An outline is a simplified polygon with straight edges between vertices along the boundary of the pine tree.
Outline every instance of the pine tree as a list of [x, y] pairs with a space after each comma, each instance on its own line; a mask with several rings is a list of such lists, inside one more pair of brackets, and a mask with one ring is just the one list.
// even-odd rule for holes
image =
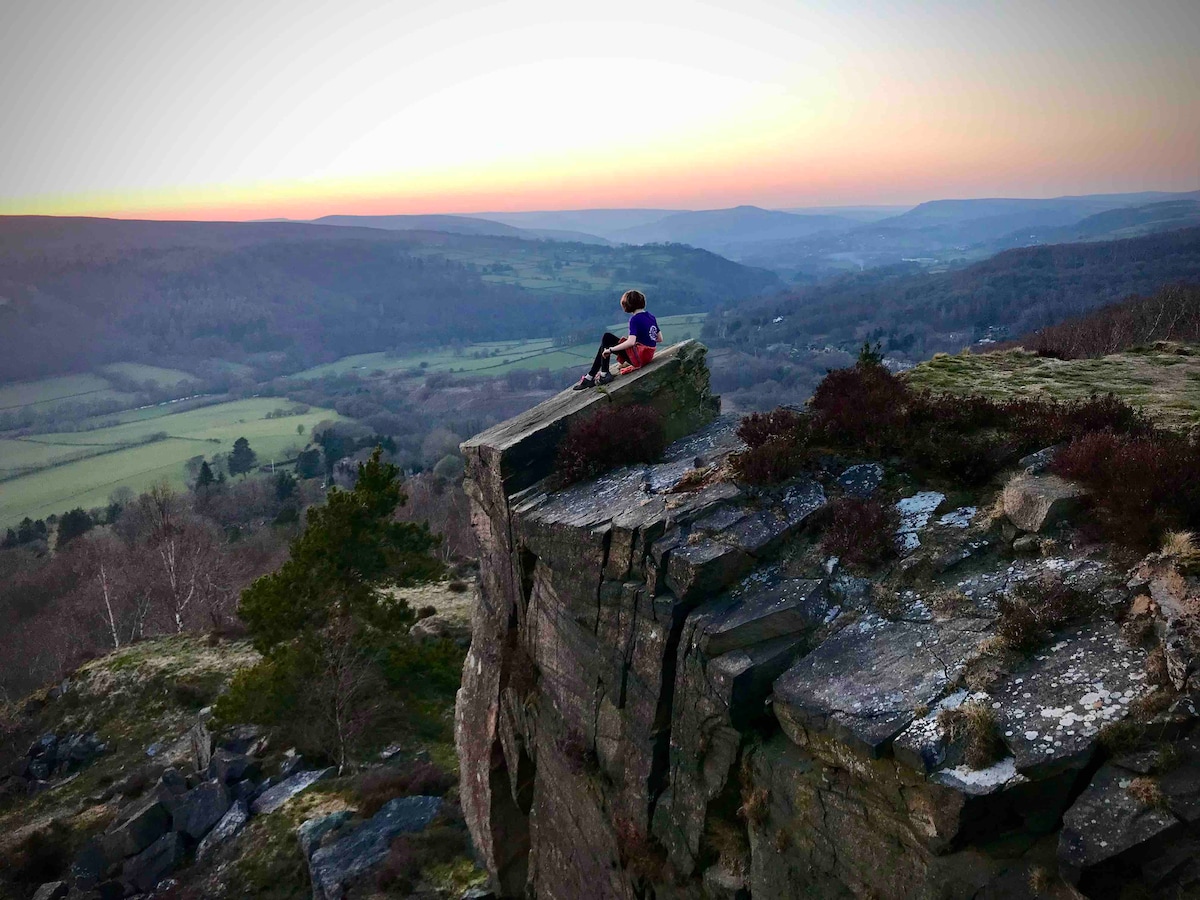
[[201, 464], [195, 485], [195, 490], [198, 492], [215, 484], [216, 479], [208, 462], [205, 461]]
[[59, 522], [56, 546], [56, 550], [61, 550], [72, 540], [90, 530], [95, 524], [89, 514], [81, 508], [75, 508], [64, 514]]
[[253, 469], [257, 460], [257, 455], [250, 447], [248, 440], [244, 437], [240, 437], [235, 442], [232, 450], [228, 458], [228, 468], [231, 475], [245, 475]]
[[330, 490], [326, 505], [309, 509], [304, 530], [291, 544], [289, 558], [278, 571], [258, 578], [243, 592], [238, 611], [264, 660], [236, 677], [230, 691], [217, 705], [220, 721], [259, 721], [298, 729], [294, 738], [346, 763], [357, 736], [371, 724], [373, 712], [388, 690], [404, 695], [408, 681], [388, 674], [415, 618], [410, 606], [387, 590], [441, 577], [443, 566], [431, 553], [440, 540], [425, 525], [393, 521], [393, 513], [404, 501], [396, 466], [382, 462], [378, 448], [367, 463], [359, 465], [357, 482], [351, 491]]

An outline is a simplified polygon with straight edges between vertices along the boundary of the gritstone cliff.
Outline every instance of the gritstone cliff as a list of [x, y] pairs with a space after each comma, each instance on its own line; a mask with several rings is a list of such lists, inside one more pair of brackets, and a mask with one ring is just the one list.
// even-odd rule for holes
[[[1186, 736], [1194, 718], [1188, 616], [1197, 585], [1160, 559], [1118, 568], [1102, 547], [1059, 539], [1050, 516], [1023, 537], [1012, 524], [871, 461], [830, 459], [820, 470], [771, 489], [750, 489], [731, 478], [723, 462], [743, 445], [709, 388], [704, 347], [691, 342], [666, 349], [652, 365], [602, 391], [566, 393], [465, 443], [467, 486], [481, 549], [481, 590], [456, 713], [463, 808], [478, 850], [501, 896], [550, 898], [739, 897], [928, 897], [1115, 896], [1134, 883], [1161, 896], [1187, 896], [1200, 882], [1193, 825], [1200, 817], [1200, 743]], [[553, 451], [571, 422], [608, 403], [648, 403], [662, 412], [672, 443], [660, 463], [623, 468], [588, 483], [553, 490]], [[905, 586], [891, 593], [819, 553], [815, 537], [830, 499], [875, 493], [895, 505], [900, 523], [891, 575]], [[1089, 611], [1020, 657], [995, 652], [1005, 600], [1023, 587], [1047, 579], [1087, 600]], [[1040, 489], [1036, 472], [1021, 483]]]

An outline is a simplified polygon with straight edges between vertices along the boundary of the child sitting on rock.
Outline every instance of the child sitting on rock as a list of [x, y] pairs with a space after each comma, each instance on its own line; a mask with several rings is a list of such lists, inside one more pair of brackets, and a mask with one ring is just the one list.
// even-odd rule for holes
[[572, 390], [584, 390], [591, 387], [610, 383], [614, 378], [609, 370], [611, 354], [616, 353], [621, 364], [619, 374], [626, 374], [647, 365], [654, 357], [656, 347], [662, 338], [655, 317], [646, 310], [646, 298], [640, 291], [630, 290], [623, 294], [620, 301], [623, 311], [631, 314], [628, 337], [621, 339], [608, 331], [603, 335], [600, 348], [589, 372], [574, 386]]

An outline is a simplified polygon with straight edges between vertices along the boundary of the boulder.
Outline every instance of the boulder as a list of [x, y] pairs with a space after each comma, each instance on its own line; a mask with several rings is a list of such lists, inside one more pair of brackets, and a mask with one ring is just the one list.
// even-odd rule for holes
[[188, 736], [191, 746], [191, 751], [196, 772], [206, 772], [211, 761], [212, 747], [212, 736], [204, 722], [197, 722], [189, 731]]
[[229, 809], [220, 820], [201, 841], [196, 853], [196, 858], [201, 861], [209, 857], [223, 844], [238, 834], [244, 827], [249, 819], [249, 807], [245, 800], [240, 799], [235, 801]]
[[214, 779], [224, 784], [231, 785], [248, 778], [252, 778], [259, 772], [260, 766], [257, 760], [245, 754], [236, 754], [223, 748], [218, 748], [212, 755], [210, 762], [207, 768], [207, 775], [209, 779]]
[[32, 900], [60, 900], [68, 895], [69, 888], [66, 882], [62, 881], [55, 881], [42, 884], [34, 894]]
[[1179, 827], [1179, 820], [1168, 810], [1148, 806], [1129, 790], [1135, 775], [1112, 764], [1105, 764], [1098, 771], [1087, 788], [1064, 815], [1058, 846], [1059, 871], [1074, 884], [1085, 871]]
[[307, 789], [317, 782], [333, 774], [333, 767], [324, 769], [300, 772], [267, 789], [254, 800], [251, 809], [254, 814], [261, 815], [272, 813], [284, 805], [288, 800]]
[[837, 484], [849, 496], [861, 499], [866, 499], [874, 495], [883, 480], [884, 472], [883, 467], [876, 463], [869, 463], [855, 465], [848, 468], [836, 479]]
[[122, 879], [139, 891], [146, 892], [151, 890], [182, 863], [186, 854], [184, 840], [178, 832], [168, 832], [138, 855], [125, 863], [122, 872]]
[[213, 779], [198, 786], [179, 799], [172, 812], [172, 826], [174, 831], [187, 835], [194, 841], [200, 840], [222, 819], [230, 808], [231, 803], [228, 791], [223, 783]]
[[297, 840], [306, 858], [310, 858], [319, 846], [322, 839], [331, 832], [341, 827], [351, 816], [351, 810], [342, 810], [305, 821], [297, 830]]
[[151, 796], [136, 804], [124, 821], [109, 830], [102, 838], [114, 859], [136, 855], [152, 844], [168, 831], [171, 825], [171, 814], [167, 807], [157, 797]]
[[425, 829], [441, 809], [442, 801], [438, 797], [416, 796], [394, 799], [385, 804], [376, 815], [345, 837], [314, 852], [309, 863], [314, 900], [342, 900], [347, 885], [379, 864], [387, 854], [392, 840], [400, 834], [418, 832]]
[[1021, 458], [1018, 463], [1019, 468], [1028, 475], [1041, 475], [1047, 472], [1057, 453], [1063, 445], [1055, 445], [1035, 452]]
[[800, 746], [807, 744], [807, 729], [815, 729], [877, 758], [916, 716], [916, 710], [936, 701], [988, 635], [987, 620], [968, 618], [938, 622], [889, 621], [867, 614], [830, 638], [775, 681], [773, 708], [787, 735]]
[[1011, 523], [1022, 531], [1036, 533], [1067, 518], [1078, 510], [1087, 492], [1084, 488], [1051, 474], [1034, 476], [1022, 475], [1010, 481], [1003, 491], [1004, 512]]

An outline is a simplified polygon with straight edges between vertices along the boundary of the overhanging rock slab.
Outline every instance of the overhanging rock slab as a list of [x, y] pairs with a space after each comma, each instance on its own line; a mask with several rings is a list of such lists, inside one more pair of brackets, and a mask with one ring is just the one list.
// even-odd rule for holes
[[935, 702], [988, 635], [986, 620], [965, 618], [943, 622], [892, 622], [868, 614], [831, 637], [775, 681], [773, 702], [776, 715], [790, 739], [803, 746], [807, 743], [806, 730], [822, 731], [877, 758], [915, 716], [915, 710]]

